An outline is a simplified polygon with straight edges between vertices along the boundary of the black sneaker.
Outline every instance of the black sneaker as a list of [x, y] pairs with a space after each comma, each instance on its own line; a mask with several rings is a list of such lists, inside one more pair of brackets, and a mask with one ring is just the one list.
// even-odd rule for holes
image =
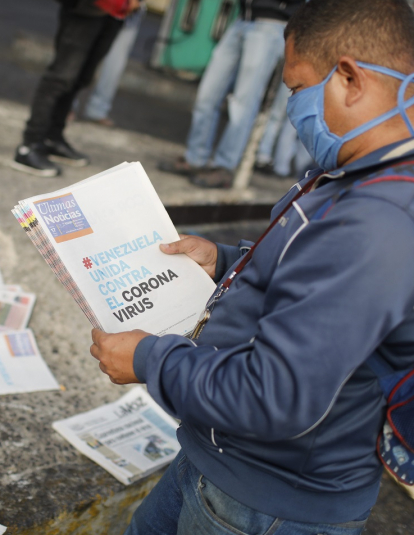
[[265, 163], [261, 163], [257, 162], [254, 165], [254, 169], [262, 174], [269, 175], [273, 175], [275, 174], [273, 166], [273, 163], [269, 162]]
[[35, 144], [21, 145], [17, 148], [14, 160], [10, 164], [13, 168], [23, 172], [37, 176], [46, 177], [54, 177], [61, 174], [61, 170], [59, 166], [49, 160], [45, 146], [41, 143], [33, 143]]
[[59, 140], [53, 140], [47, 139], [44, 143], [46, 147], [48, 154], [50, 160], [65, 164], [70, 166], [77, 167], [81, 167], [85, 166], [89, 164], [89, 158], [84, 154], [77, 151], [63, 139]]

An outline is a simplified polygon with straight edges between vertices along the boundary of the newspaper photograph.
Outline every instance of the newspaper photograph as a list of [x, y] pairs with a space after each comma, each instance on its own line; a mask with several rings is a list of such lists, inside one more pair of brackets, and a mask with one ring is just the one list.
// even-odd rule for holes
[[82, 453], [105, 469], [124, 485], [128, 485], [146, 476], [169, 463], [174, 459], [180, 448], [176, 436], [177, 422], [163, 411], [149, 395], [142, 386], [137, 386], [117, 401], [67, 419], [59, 421], [53, 423], [53, 428]]

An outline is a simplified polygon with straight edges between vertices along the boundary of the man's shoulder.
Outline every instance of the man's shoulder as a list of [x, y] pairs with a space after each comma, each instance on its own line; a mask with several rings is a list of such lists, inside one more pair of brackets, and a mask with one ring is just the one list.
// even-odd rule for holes
[[366, 173], [362, 176], [356, 179], [351, 188], [355, 193], [370, 197], [380, 199], [398, 206], [409, 213], [414, 217], [414, 153], [413, 156], [404, 158], [390, 162]]

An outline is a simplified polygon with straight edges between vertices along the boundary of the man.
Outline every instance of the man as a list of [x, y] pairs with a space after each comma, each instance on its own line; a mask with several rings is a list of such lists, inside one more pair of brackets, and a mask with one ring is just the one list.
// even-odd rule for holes
[[[199, 187], [214, 188], [227, 188], [231, 186], [234, 172], [242, 157], [269, 81], [279, 60], [283, 57], [284, 48], [283, 33], [286, 22], [304, 0], [240, 0], [240, 18], [230, 26], [215, 49], [211, 60], [202, 78], [193, 111], [191, 128], [188, 137], [185, 155], [171, 162], [165, 161], [160, 162], [160, 169], [166, 171], [190, 176], [191, 182]], [[223, 102], [230, 91], [232, 93], [228, 100], [228, 123], [213, 152]]]
[[89, 164], [88, 157], [74, 149], [65, 139], [63, 135], [67, 117], [71, 109], [74, 98], [81, 89], [88, 86], [101, 59], [106, 55], [122, 25], [122, 18], [139, 7], [139, 0], [60, 0], [59, 26], [55, 41], [55, 58], [39, 82], [32, 105], [31, 116], [28, 121], [23, 136], [23, 143], [17, 148], [12, 167], [32, 175], [47, 177], [54, 177], [62, 172], [56, 161], [79, 167]]
[[[126, 534], [261, 533], [284, 535], [360, 535], [378, 493], [382, 469], [375, 451], [377, 436], [383, 424], [386, 402], [368, 359], [385, 363], [396, 371], [414, 369], [414, 128], [413, 92], [414, 68], [414, 15], [404, 0], [311, 0], [294, 15], [286, 28], [286, 56], [284, 79], [292, 94], [287, 109], [303, 143], [323, 168], [304, 179], [275, 206], [271, 219], [278, 221], [257, 246], [250, 259], [244, 241], [239, 248], [219, 246], [193, 236], [161, 248], [166, 254], [187, 253], [221, 283], [209, 306], [210, 318], [195, 341], [171, 334], [160, 338], [141, 331], [108, 335], [94, 329], [91, 352], [114, 383], [146, 382], [151, 395], [164, 409], [182, 421], [177, 435], [183, 449], [157, 486], [136, 512]], [[297, 197], [281, 218], [276, 217]], [[402, 94], [405, 90], [410, 100], [404, 104]]]

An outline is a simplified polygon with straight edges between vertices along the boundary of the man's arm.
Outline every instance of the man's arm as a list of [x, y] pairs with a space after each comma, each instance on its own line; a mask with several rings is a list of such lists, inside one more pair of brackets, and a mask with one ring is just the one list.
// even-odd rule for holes
[[[411, 310], [414, 302], [413, 274], [414, 270], [414, 252], [406, 245], [414, 240], [412, 220], [399, 209], [378, 200], [350, 202], [343, 200], [325, 219], [305, 228], [292, 244], [269, 284], [263, 314], [258, 323], [255, 339], [217, 349], [214, 345], [214, 331], [211, 345], [196, 346], [191, 340], [175, 335], [147, 337], [138, 344], [135, 354], [135, 368], [140, 380], [147, 382], [149, 391], [156, 401], [171, 414], [186, 421], [211, 427], [224, 432], [266, 440], [284, 439], [302, 433], [317, 423], [326, 414], [347, 380], [396, 326], [400, 324]], [[207, 324], [203, 335], [207, 340], [211, 325]], [[241, 325], [238, 339], [244, 339]], [[237, 317], [238, 310], [228, 311]]]
[[[171, 414], [182, 420], [215, 428], [219, 431], [266, 440], [284, 439], [302, 433], [317, 423], [328, 411], [345, 382], [412, 309], [414, 301], [414, 252], [407, 245], [414, 240], [412, 219], [397, 207], [379, 200], [342, 200], [324, 220], [309, 224], [292, 243], [268, 284], [262, 316], [257, 323], [256, 338], [243, 341], [243, 324], [237, 334], [238, 343], [217, 348], [213, 330], [211, 345], [197, 345], [182, 336], [172, 335], [160, 337], [143, 335], [136, 348], [133, 366], [139, 380], [148, 384], [148, 390], [157, 402]], [[203, 333], [206, 341], [213, 323], [211, 319]], [[127, 361], [131, 362], [134, 343], [129, 345]], [[238, 310], [228, 310], [236, 319]]]

